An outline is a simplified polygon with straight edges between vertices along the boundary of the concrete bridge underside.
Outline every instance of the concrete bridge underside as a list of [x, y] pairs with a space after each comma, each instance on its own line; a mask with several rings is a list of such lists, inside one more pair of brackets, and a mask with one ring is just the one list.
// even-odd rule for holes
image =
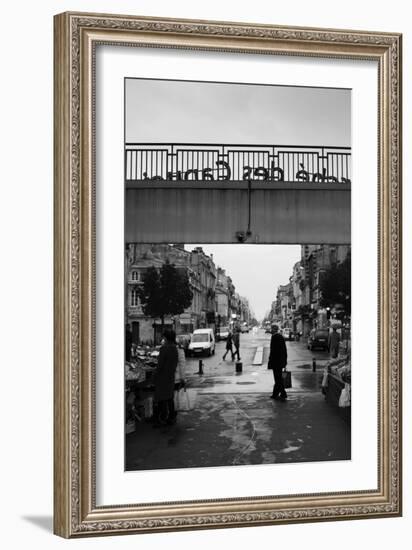
[[227, 182], [193, 181], [126, 181], [125, 204], [125, 242], [212, 243], [238, 243], [237, 232], [247, 230], [250, 210], [250, 228], [252, 233], [248, 243], [279, 244], [351, 244], [351, 184], [294, 182], [296, 183], [253, 181], [249, 187], [247, 181]]

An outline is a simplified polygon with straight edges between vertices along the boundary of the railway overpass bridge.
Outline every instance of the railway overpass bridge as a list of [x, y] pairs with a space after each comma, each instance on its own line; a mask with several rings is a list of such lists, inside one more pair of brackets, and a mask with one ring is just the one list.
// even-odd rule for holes
[[351, 240], [351, 153], [349, 148], [331, 147], [219, 144], [157, 144], [127, 143], [125, 149], [125, 242], [138, 242], [231, 243], [236, 242], [282, 244], [348, 244]]

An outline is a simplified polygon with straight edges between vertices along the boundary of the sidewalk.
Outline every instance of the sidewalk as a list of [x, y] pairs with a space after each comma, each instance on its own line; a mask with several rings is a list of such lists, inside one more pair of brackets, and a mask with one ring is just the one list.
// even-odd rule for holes
[[274, 401], [269, 398], [273, 383], [272, 373], [261, 367], [262, 371], [246, 373], [240, 376], [227, 376], [198, 379], [197, 387], [191, 389], [195, 396], [194, 409], [188, 412], [179, 412], [177, 425], [154, 430], [149, 422], [139, 423], [135, 432], [126, 436], [127, 470], [144, 469], [175, 468], [300, 462], [350, 459], [350, 426], [344, 422], [335, 409], [326, 403], [320, 391], [321, 373], [293, 372], [293, 388], [288, 391], [287, 402]]

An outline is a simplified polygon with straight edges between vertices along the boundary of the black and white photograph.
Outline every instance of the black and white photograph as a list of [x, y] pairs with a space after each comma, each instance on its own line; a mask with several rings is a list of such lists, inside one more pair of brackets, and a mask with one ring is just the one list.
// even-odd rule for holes
[[124, 201], [125, 220], [124, 265], [124, 461], [125, 471], [239, 466], [351, 460], [351, 89], [125, 78]]

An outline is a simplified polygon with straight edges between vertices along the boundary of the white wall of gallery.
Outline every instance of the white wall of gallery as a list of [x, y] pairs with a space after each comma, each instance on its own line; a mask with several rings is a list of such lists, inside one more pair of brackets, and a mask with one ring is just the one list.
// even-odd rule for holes
[[[3, 4], [1, 34], [2, 70], [0, 131], [2, 159], [0, 170], [2, 186], [0, 205], [1, 263], [0, 277], [1, 453], [1, 536], [4, 548], [62, 548], [68, 545], [78, 548], [133, 548], [137, 545], [149, 550], [166, 545], [182, 549], [272, 547], [316, 549], [331, 548], [335, 550], [354, 548], [367, 541], [377, 550], [393, 547], [404, 548], [412, 526], [412, 479], [409, 465], [412, 460], [411, 424], [412, 400], [407, 397], [404, 404], [404, 516], [400, 518], [192, 532], [64, 541], [52, 535], [52, 397], [53, 393], [52, 340], [52, 297], [53, 117], [53, 14], [65, 11], [82, 11], [252, 22], [299, 26], [404, 32], [404, 152], [411, 151], [411, 134], [406, 123], [412, 119], [412, 77], [409, 69], [412, 49], [408, 3], [398, 0], [390, 2], [347, 0], [344, 4], [320, 0], [287, 2], [215, 0], [204, 2], [153, 0], [45, 0], [38, 2], [17, 0]], [[409, 237], [408, 226], [412, 208], [412, 195], [409, 181], [412, 170], [411, 156], [404, 154], [404, 282], [412, 276], [412, 241]], [[404, 396], [412, 387], [410, 333], [412, 329], [408, 305], [412, 305], [411, 286], [404, 284]]]

